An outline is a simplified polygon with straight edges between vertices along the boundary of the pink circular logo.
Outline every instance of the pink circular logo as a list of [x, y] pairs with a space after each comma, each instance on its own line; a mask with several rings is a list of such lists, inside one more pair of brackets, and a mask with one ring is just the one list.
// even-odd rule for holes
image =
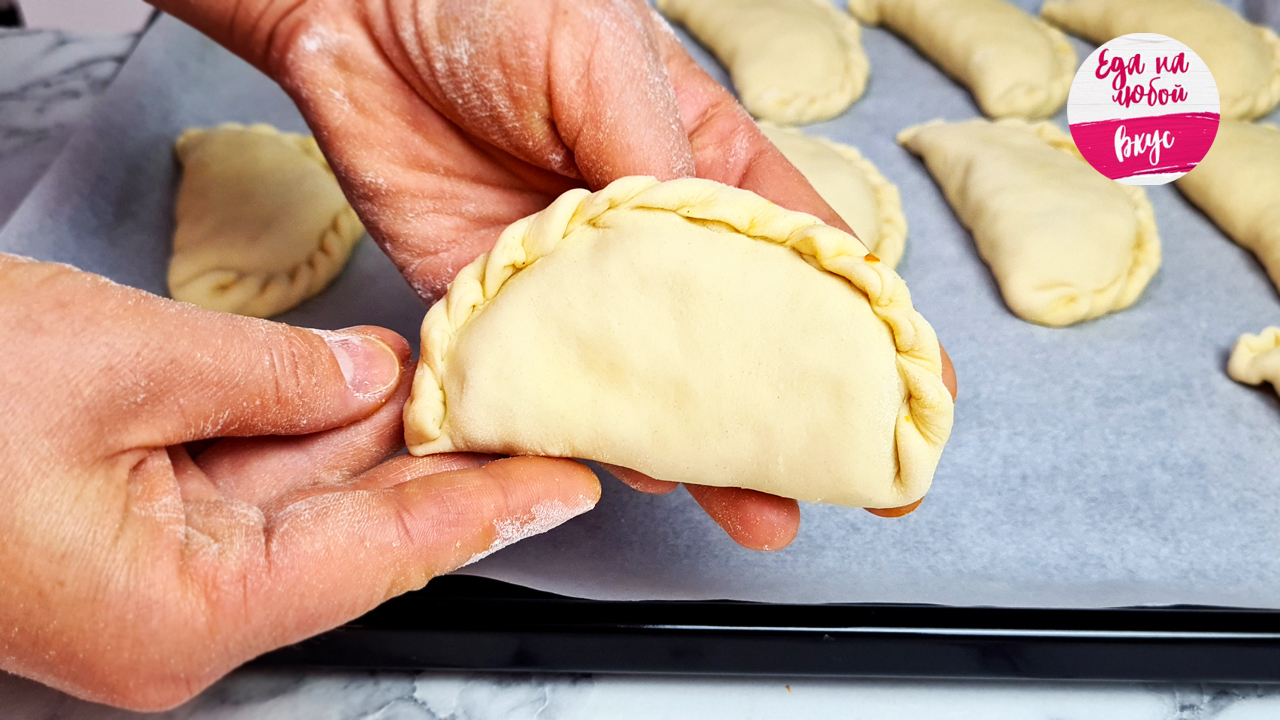
[[1075, 76], [1068, 100], [1068, 119], [1073, 138], [1085, 160], [1106, 177], [1130, 185], [1155, 185], [1169, 183], [1193, 169], [1210, 149], [1219, 127], [1219, 95], [1215, 81], [1205, 63], [1191, 49], [1175, 39], [1152, 33], [1134, 33], [1115, 38], [1093, 51]]

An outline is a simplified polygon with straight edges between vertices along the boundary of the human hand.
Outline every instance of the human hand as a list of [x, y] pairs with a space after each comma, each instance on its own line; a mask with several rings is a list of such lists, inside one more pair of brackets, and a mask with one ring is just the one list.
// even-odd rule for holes
[[[157, 0], [157, 4], [201, 29], [279, 81], [299, 106], [370, 232], [427, 302], [438, 297], [458, 270], [492, 246], [503, 227], [541, 209], [570, 187], [598, 188], [626, 175], [650, 175], [664, 180], [695, 175], [753, 191], [785, 207], [815, 215], [844, 230], [850, 230], [763, 135], [732, 95], [696, 66], [664, 21], [641, 0], [388, 0], [384, 2], [250, 0], [219, 5], [208, 0]], [[795, 538], [800, 522], [797, 502], [748, 490], [690, 485], [689, 492], [737, 542], [754, 549], [779, 549]], [[639, 490], [664, 493], [676, 486], [626, 471], [615, 474]]]
[[408, 395], [408, 344], [390, 331], [368, 327], [325, 333], [208, 311], [149, 295], [61, 265], [35, 263], [0, 254], [0, 493], [0, 669], [35, 679], [87, 699], [138, 709], [161, 709], [185, 700], [237, 665], [263, 652], [321, 632], [498, 547], [552, 527], [594, 506], [600, 487], [591, 471], [568, 460], [451, 455], [383, 461], [402, 447], [401, 407]]

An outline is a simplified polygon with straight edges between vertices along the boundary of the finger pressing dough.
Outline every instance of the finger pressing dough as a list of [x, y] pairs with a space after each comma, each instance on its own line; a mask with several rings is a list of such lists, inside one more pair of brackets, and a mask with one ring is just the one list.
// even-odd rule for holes
[[589, 458], [676, 482], [749, 488], [808, 501], [881, 508], [908, 505], [925, 494], [952, 424], [953, 402], [942, 381], [939, 345], [932, 329], [914, 308], [903, 281], [853, 237], [804, 214], [785, 210], [754, 194], [706, 180], [632, 177], [616, 181], [597, 193], [571, 189], [545, 210], [507, 227], [492, 250], [459, 272], [445, 296], [428, 311], [422, 329], [422, 354], [405, 416], [407, 445], [417, 455], [459, 450]]
[[1049, 326], [1065, 326], [1127, 307], [1135, 301], [1159, 267], [1161, 250], [1152, 209], [1143, 188], [1114, 183], [1086, 164], [1068, 135], [1051, 124], [1010, 119], [993, 122], [979, 119], [955, 124], [936, 121], [904, 130], [897, 139], [911, 151], [923, 159], [961, 221], [970, 229], [982, 258], [990, 266], [1009, 308], [1022, 319]]
[[212, 129], [188, 129], [178, 139], [174, 148], [184, 170], [176, 202], [174, 248], [168, 279], [172, 298], [211, 309], [259, 317], [272, 317], [319, 293], [339, 273], [364, 230], [312, 137], [282, 132], [270, 126], [228, 124]]
[[1280, 393], [1280, 327], [1271, 326], [1265, 329], [1259, 335], [1245, 334], [1239, 338], [1230, 356], [1227, 371], [1229, 376], [1238, 382], [1251, 385], [1259, 385], [1267, 381]]
[[1183, 42], [1206, 63], [1219, 89], [1221, 117], [1253, 119], [1269, 112], [1280, 100], [1280, 39], [1271, 29], [1251, 24], [1216, 0], [1048, 0], [1041, 9], [1044, 18], [1072, 33], [1099, 44], [1125, 34], [1146, 32], [1163, 34]]
[[798, 168], [819, 194], [853, 230], [866, 247], [890, 268], [896, 268], [904, 251], [907, 228], [898, 188], [881, 174], [876, 167], [855, 148], [818, 137], [810, 137], [793, 128], [780, 127], [766, 122], [760, 124], [761, 129], [790, 162]]
[[1051, 116], [1065, 101], [1077, 68], [1077, 54], [1061, 32], [1004, 0], [849, 0], [848, 8], [862, 23], [883, 24], [908, 40], [946, 72], [970, 89], [985, 115], [998, 118], [1013, 117], [1036, 119]]
[[1210, 152], [1194, 169], [1176, 181], [1177, 188], [1238, 244], [1254, 253], [1263, 264], [1276, 286], [1280, 289], [1280, 129], [1274, 125], [1236, 121], [1222, 121]]
[[843, 112], [865, 89], [870, 66], [861, 43], [861, 31], [857, 23], [824, 0], [657, 0], [657, 8], [673, 20], [683, 25], [718, 57], [730, 72], [742, 103], [753, 116], [785, 124], [808, 123], [828, 119]]

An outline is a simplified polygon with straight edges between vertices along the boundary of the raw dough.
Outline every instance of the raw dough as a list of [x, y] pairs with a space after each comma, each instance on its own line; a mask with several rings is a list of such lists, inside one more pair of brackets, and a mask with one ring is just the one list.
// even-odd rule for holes
[[169, 270], [169, 285], [172, 298], [216, 310], [259, 317], [276, 315], [319, 293], [339, 273], [364, 230], [313, 138], [280, 131], [268, 125], [227, 124], [213, 129], [188, 129], [178, 139], [174, 148], [184, 170], [176, 201], [174, 251]]
[[1239, 382], [1252, 385], [1259, 385], [1265, 382], [1271, 383], [1274, 389], [1280, 392], [1280, 327], [1271, 326], [1265, 329], [1258, 335], [1244, 334], [1238, 340], [1229, 359], [1227, 371], [1230, 377]]
[[861, 43], [861, 31], [857, 23], [824, 0], [657, 0], [657, 9], [685, 27], [714, 53], [729, 70], [742, 103], [753, 116], [785, 124], [817, 122], [838, 115], [864, 93], [870, 66]]
[[1042, 17], [1066, 30], [1099, 44], [1125, 34], [1144, 32], [1159, 33], [1176, 39], [1188, 46], [1207, 64], [1219, 89], [1222, 117], [1253, 119], [1265, 114], [1280, 102], [1280, 39], [1271, 29], [1251, 24], [1216, 0], [1048, 0], [1042, 8]]
[[1161, 250], [1152, 209], [1143, 188], [1116, 183], [1099, 174], [1083, 160], [1069, 136], [1051, 124], [1010, 119], [993, 122], [979, 119], [954, 124], [936, 121], [904, 130], [897, 139], [924, 160], [961, 221], [971, 230], [981, 256], [992, 269], [1008, 307], [1021, 318], [1048, 326], [1062, 326], [1094, 318], [1132, 305], [1159, 267]]
[[1076, 53], [1062, 33], [1004, 0], [849, 0], [848, 8], [862, 23], [885, 25], [911, 43], [972, 92], [983, 112], [992, 117], [1046, 118], [1054, 113], [1065, 102], [1078, 65]]
[[1266, 269], [1275, 285], [1280, 289], [1280, 129], [1274, 125], [1236, 121], [1223, 121], [1210, 151], [1197, 167], [1175, 182], [1179, 190], [1237, 243], [1255, 254]]
[[571, 189], [545, 210], [507, 227], [493, 250], [463, 269], [423, 321], [421, 357], [405, 416], [407, 445], [417, 455], [459, 450], [590, 458], [676, 482], [743, 487], [814, 502], [881, 508], [907, 506], [925, 494], [952, 424], [953, 402], [942, 381], [939, 345], [932, 329], [913, 307], [904, 282], [853, 237], [804, 214], [785, 210], [752, 193], [698, 178], [660, 182], [642, 176], [617, 180], [597, 193]]
[[857, 149], [819, 137], [808, 136], [798, 130], [762, 122], [760, 126], [763, 132], [809, 181], [820, 195], [852, 229], [865, 246], [891, 268], [896, 268], [904, 251], [907, 228], [898, 188], [881, 174], [873, 163], [863, 157]]

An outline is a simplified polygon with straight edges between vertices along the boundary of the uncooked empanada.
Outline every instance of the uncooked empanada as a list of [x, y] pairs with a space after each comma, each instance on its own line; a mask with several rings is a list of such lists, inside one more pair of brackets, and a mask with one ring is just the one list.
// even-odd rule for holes
[[884, 177], [872, 163], [861, 155], [857, 149], [819, 137], [808, 136], [796, 129], [761, 123], [761, 130], [802, 173], [820, 195], [852, 229], [865, 246], [891, 268], [895, 269], [903, 254], [907, 230], [898, 188]]
[[1263, 264], [1276, 286], [1280, 289], [1280, 129], [1273, 125], [1238, 121], [1222, 121], [1210, 152], [1194, 169], [1176, 181], [1177, 188], [1238, 244], [1254, 253]]
[[463, 269], [423, 321], [421, 358], [405, 413], [406, 441], [417, 455], [459, 450], [587, 458], [629, 468], [666, 480], [707, 485], [744, 487], [808, 501], [878, 508], [906, 506], [925, 495], [952, 424], [953, 403], [941, 377], [940, 349], [933, 330], [913, 307], [905, 283], [852, 236], [742, 190], [705, 180], [628, 177], [595, 193], [571, 189], [543, 211], [508, 226], [491, 251]]
[[282, 132], [270, 126], [229, 124], [211, 129], [188, 129], [178, 139], [174, 148], [184, 170], [176, 201], [174, 247], [168, 277], [170, 292], [175, 299], [216, 310], [260, 317], [276, 315], [319, 293], [339, 273], [364, 230], [312, 137]]
[[883, 24], [908, 40], [954, 78], [969, 88], [983, 112], [992, 117], [1044, 118], [1052, 115], [1065, 101], [1077, 68], [1077, 54], [1061, 32], [1004, 0], [849, 0], [848, 8], [862, 23]]
[[861, 44], [861, 30], [857, 23], [824, 0], [657, 0], [658, 10], [683, 25], [718, 57], [729, 70], [743, 105], [753, 116], [785, 124], [808, 123], [828, 119], [843, 112], [865, 89], [870, 65]]
[[1042, 7], [1042, 17], [1070, 32], [1100, 44], [1119, 36], [1134, 33], [1159, 33], [1180, 41], [1197, 54], [1207, 65], [1219, 89], [1221, 117], [1252, 119], [1265, 114], [1280, 101], [1280, 39], [1271, 29], [1251, 24], [1216, 0], [1048, 0]]
[[898, 141], [923, 159], [962, 222], [970, 229], [982, 257], [991, 268], [1009, 308], [1021, 318], [1048, 326], [1063, 326], [1093, 318], [1132, 305], [1159, 267], [1161, 250], [1152, 209], [1143, 188], [1119, 184], [1104, 177], [1086, 163], [1067, 134], [1051, 124], [1008, 119], [994, 122], [981, 120], [953, 123], [937, 121], [903, 130]]
[[1271, 326], [1265, 329], [1258, 335], [1244, 334], [1238, 340], [1230, 356], [1227, 371], [1230, 377], [1239, 382], [1252, 385], [1259, 385], [1267, 381], [1280, 393], [1280, 327]]

